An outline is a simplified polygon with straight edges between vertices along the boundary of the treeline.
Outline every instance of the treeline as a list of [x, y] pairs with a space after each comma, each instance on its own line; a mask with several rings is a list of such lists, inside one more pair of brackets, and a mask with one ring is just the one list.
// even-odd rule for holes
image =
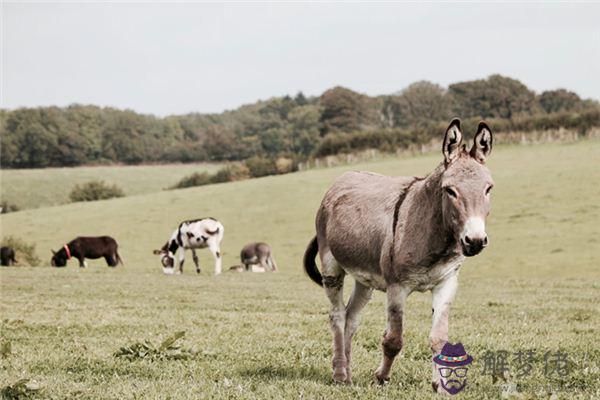
[[90, 164], [219, 161], [238, 161], [261, 158], [272, 160], [287, 158], [295, 162], [306, 158], [371, 147], [388, 150], [426, 142], [439, 135], [444, 124], [455, 115], [467, 120], [490, 119], [496, 130], [512, 129], [531, 130], [552, 127], [569, 127], [584, 131], [588, 126], [600, 126], [598, 115], [600, 107], [596, 101], [581, 99], [577, 94], [561, 89], [536, 94], [519, 81], [498, 75], [492, 75], [486, 79], [455, 83], [446, 88], [424, 81], [415, 83], [400, 92], [390, 95], [371, 97], [338, 86], [317, 97], [308, 98], [301, 93], [259, 102], [219, 114], [191, 114], [161, 118], [118, 109], [81, 105], [73, 105], [65, 108], [53, 107], [22, 108], [10, 111], [0, 110], [1, 162], [2, 168], [25, 168]]

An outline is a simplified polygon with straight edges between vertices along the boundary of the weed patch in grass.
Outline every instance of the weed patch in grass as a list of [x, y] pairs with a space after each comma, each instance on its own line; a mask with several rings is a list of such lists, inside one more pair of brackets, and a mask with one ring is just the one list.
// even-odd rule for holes
[[137, 342], [127, 346], [122, 347], [113, 355], [116, 357], [122, 357], [131, 361], [140, 359], [159, 360], [186, 360], [195, 357], [197, 353], [194, 349], [186, 348], [182, 347], [175, 342], [184, 337], [185, 333], [184, 331], [179, 331], [161, 342], [160, 345], [156, 346], [149, 341]]

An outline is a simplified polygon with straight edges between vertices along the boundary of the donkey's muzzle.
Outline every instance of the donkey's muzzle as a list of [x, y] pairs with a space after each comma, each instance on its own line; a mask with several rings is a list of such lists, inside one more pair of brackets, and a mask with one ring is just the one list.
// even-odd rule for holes
[[465, 236], [464, 239], [461, 239], [461, 244], [464, 255], [468, 257], [474, 256], [478, 254], [488, 245], [488, 239], [486, 235], [482, 238], [470, 238], [469, 236]]

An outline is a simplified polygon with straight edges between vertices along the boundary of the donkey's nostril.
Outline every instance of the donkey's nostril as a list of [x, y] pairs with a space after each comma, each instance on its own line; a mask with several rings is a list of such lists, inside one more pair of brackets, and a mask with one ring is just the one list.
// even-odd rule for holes
[[465, 236], [465, 242], [470, 245], [471, 243], [472, 245], [472, 240], [467, 236]]
[[483, 240], [483, 245], [484, 247], [488, 245], [488, 238], [486, 235]]

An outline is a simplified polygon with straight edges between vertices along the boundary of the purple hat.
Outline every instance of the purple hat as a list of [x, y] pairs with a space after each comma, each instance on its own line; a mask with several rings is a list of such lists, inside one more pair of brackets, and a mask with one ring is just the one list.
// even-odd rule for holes
[[452, 344], [448, 342], [444, 346], [440, 354], [433, 357], [433, 360], [436, 364], [450, 367], [467, 365], [471, 363], [473, 359], [470, 355], [467, 354], [461, 342], [460, 343]]

